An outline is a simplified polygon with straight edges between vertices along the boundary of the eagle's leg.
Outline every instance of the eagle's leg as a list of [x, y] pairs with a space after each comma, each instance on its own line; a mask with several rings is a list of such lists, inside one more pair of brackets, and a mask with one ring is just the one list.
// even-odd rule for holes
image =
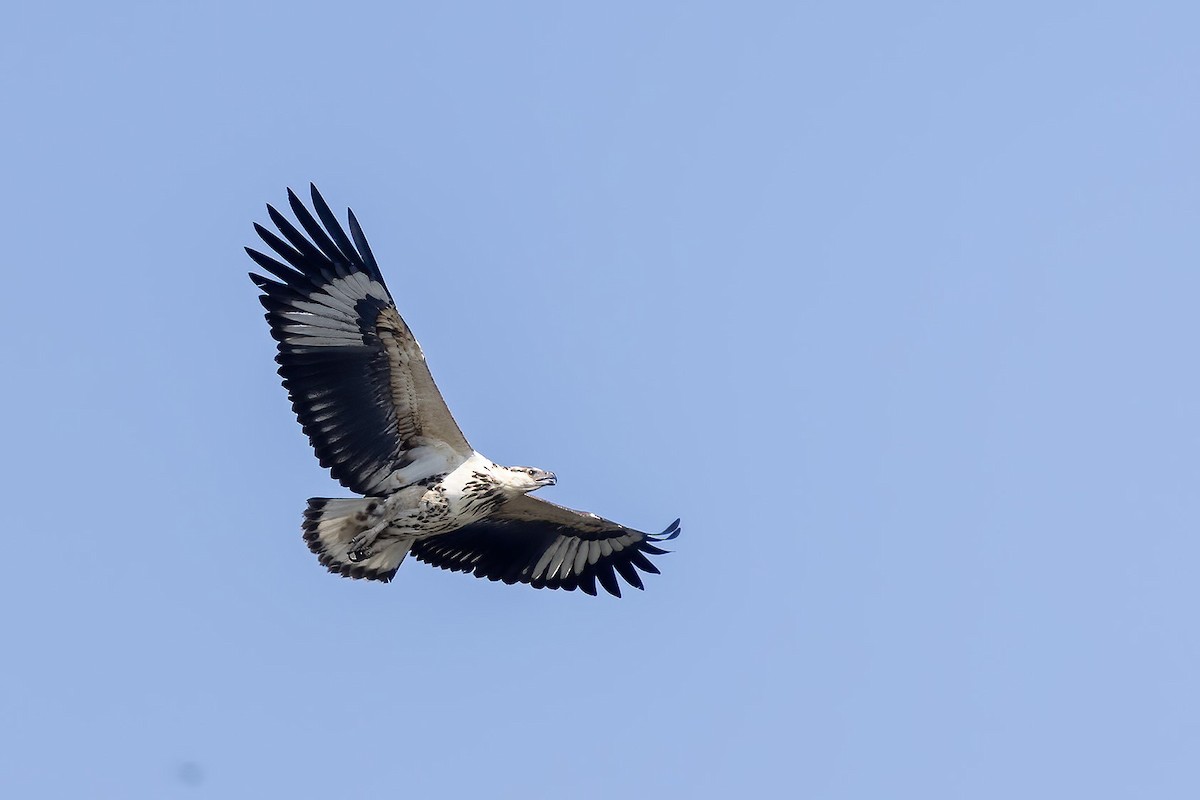
[[374, 544], [380, 533], [388, 526], [388, 522], [385, 520], [376, 524], [354, 536], [347, 545], [347, 558], [352, 562], [358, 562], [370, 558]]
[[365, 511], [360, 511], [356, 516], [355, 521], [360, 525], [366, 526], [353, 537], [347, 544], [347, 558], [352, 562], [358, 562], [370, 558], [372, 548], [380, 533], [387, 528], [390, 522], [390, 503], [386, 499], [382, 502], [376, 501], [368, 504]]
[[396, 512], [401, 499], [394, 495], [383, 502], [369, 504], [365, 512], [360, 512], [356, 521], [367, 526], [347, 543], [347, 558], [352, 562], [358, 562], [370, 558], [375, 544], [382, 533], [391, 526], [395, 525], [402, 514]]

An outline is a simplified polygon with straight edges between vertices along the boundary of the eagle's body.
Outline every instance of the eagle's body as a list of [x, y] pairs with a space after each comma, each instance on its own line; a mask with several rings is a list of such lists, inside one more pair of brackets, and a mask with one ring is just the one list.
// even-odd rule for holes
[[[394, 571], [414, 543], [425, 538], [451, 532], [486, 518], [507, 502], [525, 493], [510, 478], [510, 471], [478, 453], [474, 453], [448, 472], [437, 473], [408, 484], [385, 496], [354, 500], [332, 501], [343, 504], [334, 509], [329, 508], [328, 501], [310, 500], [310, 513], [315, 503], [323, 512], [320, 519], [312, 528], [306, 527], [306, 539], [314, 546], [322, 563], [334, 571], [354, 577], [380, 577], [389, 570]], [[356, 574], [359, 564], [364, 568], [361, 576]]]
[[355, 217], [349, 214], [352, 242], [313, 186], [312, 201], [323, 227], [290, 190], [288, 199], [304, 233], [269, 205], [268, 212], [283, 238], [256, 224], [256, 231], [285, 263], [248, 248], [249, 256], [279, 281], [252, 274], [280, 351], [277, 360], [294, 409], [322, 464], [346, 487], [367, 497], [359, 499], [310, 499], [303, 526], [304, 537], [322, 565], [343, 576], [389, 581], [408, 552], [436, 566], [512, 583], [595, 592], [596, 581], [615, 596], [620, 594], [615, 574], [641, 589], [638, 571], [659, 572], [645, 556], [664, 553], [652, 543], [679, 535], [678, 520], [657, 536], [643, 533], [588, 513], [575, 511], [531, 497], [530, 492], [556, 482], [553, 473], [530, 467], [503, 467], [472, 449], [444, 403], [417, 343], [395, 306]]

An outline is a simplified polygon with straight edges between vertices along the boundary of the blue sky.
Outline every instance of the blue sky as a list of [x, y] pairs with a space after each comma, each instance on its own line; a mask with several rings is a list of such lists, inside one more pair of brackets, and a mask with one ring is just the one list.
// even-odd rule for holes
[[[10, 797], [535, 797], [1192, 798], [1200, 793], [1198, 408], [1200, 137], [1194, 3], [493, 3], [114, 3], [13, 8], [1, 34], [5, 241], [5, 489], [9, 562], [0, 589], [7, 644], [0, 698], [0, 794]], [[493, 459], [555, 470], [550, 498], [654, 531], [681, 515], [685, 532], [646, 589], [618, 600], [497, 585], [407, 562], [392, 586], [337, 580], [319, 568], [298, 537], [306, 497], [344, 495], [313, 459], [274, 374], [273, 350], [242, 252], [268, 203], [314, 180], [337, 209], [352, 205], [467, 437]]]

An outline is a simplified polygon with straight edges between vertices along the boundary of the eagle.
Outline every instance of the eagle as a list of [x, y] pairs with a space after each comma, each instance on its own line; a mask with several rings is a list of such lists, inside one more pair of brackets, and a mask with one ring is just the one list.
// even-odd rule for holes
[[556, 483], [556, 474], [536, 467], [499, 465], [471, 447], [443, 400], [418, 343], [397, 308], [353, 211], [347, 209], [348, 235], [315, 186], [310, 184], [313, 214], [290, 188], [287, 197], [299, 228], [269, 203], [266, 211], [278, 234], [257, 223], [253, 227], [275, 256], [247, 247], [248, 256], [271, 277], [250, 272], [278, 349], [276, 361], [294, 411], [320, 462], [346, 488], [362, 498], [309, 498], [302, 525], [303, 538], [322, 566], [342, 577], [390, 582], [410, 551], [419, 562], [496, 581], [597, 594], [596, 583], [619, 598], [618, 574], [629, 586], [644, 588], [640, 572], [660, 573], [649, 557], [667, 553], [657, 545], [680, 535], [678, 518], [657, 535], [636, 530], [590, 513], [573, 510], [533, 496], [531, 492]]

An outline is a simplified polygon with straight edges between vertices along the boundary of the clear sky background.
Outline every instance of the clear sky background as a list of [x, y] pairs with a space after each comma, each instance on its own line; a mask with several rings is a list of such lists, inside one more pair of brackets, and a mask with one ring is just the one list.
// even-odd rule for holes
[[[113, 3], [26, 4], [8, 10], [0, 37], [3, 262], [4, 577], [1, 581], [0, 796], [16, 798], [510, 797], [1193, 798], [1200, 796], [1200, 390], [1196, 354], [1200, 333], [1200, 12], [1196, 3]], [[274, 373], [274, 352], [242, 251], [265, 207], [313, 180], [339, 211], [352, 205], [464, 431], [492, 459], [557, 471], [548, 498], [654, 531], [681, 515], [685, 532], [642, 591], [620, 600], [504, 586], [407, 562], [391, 586], [330, 577], [299, 540], [305, 498], [346, 495], [314, 460]]]

